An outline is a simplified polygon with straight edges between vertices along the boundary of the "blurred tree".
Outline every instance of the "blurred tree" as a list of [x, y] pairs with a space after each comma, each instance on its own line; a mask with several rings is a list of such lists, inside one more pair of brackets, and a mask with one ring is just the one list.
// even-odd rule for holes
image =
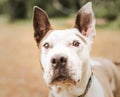
[[3, 11], [3, 7], [1, 3], [0, 4], [0, 8], [1, 6], [0, 10], [0, 14], [5, 13]]
[[10, 18], [12, 21], [16, 19], [22, 19], [26, 18], [27, 14], [26, 1], [24, 0], [9, 0], [8, 2], [9, 8], [9, 12]]
[[0, 0], [0, 14], [3, 14], [7, 12], [6, 9], [7, 9], [5, 5], [7, 5], [7, 0]]
[[99, 0], [101, 1], [97, 1], [93, 2], [94, 5], [94, 9], [97, 17], [99, 18], [103, 18], [109, 21], [113, 21], [117, 19], [118, 18], [120, 14], [119, 15], [120, 5], [120, 0]]
[[[40, 7], [46, 11], [50, 17], [63, 16], [67, 16], [74, 12], [74, 13], [78, 10], [79, 10], [81, 6], [83, 6], [86, 2], [91, 1], [93, 2], [93, 7], [95, 11], [95, 15], [99, 18], [104, 18], [108, 20], [108, 21], [112, 21], [116, 19], [120, 16], [119, 9], [120, 11], [120, 0], [27, 0], [29, 1], [25, 0], [0, 0], [0, 13], [5, 13], [9, 14], [11, 20], [20, 19], [20, 18], [23, 19], [27, 17], [29, 17], [31, 18], [33, 11], [33, 6], [35, 6], [35, 5]], [[10, 6], [8, 7], [6, 7], [8, 5]], [[7, 1], [8, 4], [6, 4]], [[5, 6], [3, 5], [7, 5]]]
[[69, 15], [60, 10], [63, 10], [62, 6], [63, 5], [59, 3], [58, 0], [35, 0], [33, 3], [33, 5], [36, 5], [45, 10], [50, 17], [51, 17], [55, 16], [53, 17], [58, 16], [66, 16]]
[[79, 0], [34, 0], [33, 3], [33, 5], [36, 5], [43, 9], [47, 12], [50, 17], [63, 16], [67, 16], [74, 12], [75, 11], [80, 8], [80, 4]]
[[117, 17], [117, 11], [116, 2], [114, 1], [109, 1], [107, 0], [106, 4], [107, 3], [105, 6], [106, 12], [104, 17], [109, 21], [115, 20]]

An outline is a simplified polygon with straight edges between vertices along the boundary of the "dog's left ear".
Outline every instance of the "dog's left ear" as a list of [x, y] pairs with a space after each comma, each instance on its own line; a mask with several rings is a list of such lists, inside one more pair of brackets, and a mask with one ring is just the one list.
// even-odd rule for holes
[[94, 13], [92, 8], [92, 4], [93, 3], [89, 2], [86, 4], [78, 11], [75, 22], [75, 26], [74, 27], [78, 29], [83, 35], [89, 38], [91, 38], [95, 37], [96, 33], [95, 28], [95, 22]]
[[37, 43], [38, 46], [40, 42], [47, 33], [48, 31], [52, 29], [49, 21], [48, 16], [46, 12], [40, 8], [36, 6], [34, 8], [33, 24], [34, 30], [34, 37]]

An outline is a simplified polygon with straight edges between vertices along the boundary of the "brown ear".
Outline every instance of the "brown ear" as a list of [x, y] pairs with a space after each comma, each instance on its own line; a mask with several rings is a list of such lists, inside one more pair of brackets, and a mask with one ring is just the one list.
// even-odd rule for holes
[[46, 13], [46, 12], [39, 8], [40, 7], [35, 6], [34, 9], [33, 23], [34, 31], [34, 37], [37, 43], [38, 46], [39, 44], [42, 39], [51, 28], [50, 21], [49, 23], [48, 17]]
[[92, 4], [93, 3], [89, 2], [86, 4], [78, 11], [75, 22], [75, 26], [74, 27], [78, 29], [79, 29], [79, 30], [83, 35], [87, 37], [92, 38], [96, 35], [95, 28], [95, 21], [94, 14], [92, 8]]

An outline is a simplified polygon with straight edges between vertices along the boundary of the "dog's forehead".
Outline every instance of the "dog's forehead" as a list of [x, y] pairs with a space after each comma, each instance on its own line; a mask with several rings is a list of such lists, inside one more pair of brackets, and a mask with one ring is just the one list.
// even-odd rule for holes
[[51, 32], [50, 33], [47, 37], [46, 40], [52, 40], [50, 39], [55, 40], [61, 40], [65, 39], [63, 40], [70, 39], [77, 37], [77, 35], [81, 34], [80, 33], [79, 30], [78, 30], [74, 28], [75, 29], [71, 29], [59, 30], [54, 30]]

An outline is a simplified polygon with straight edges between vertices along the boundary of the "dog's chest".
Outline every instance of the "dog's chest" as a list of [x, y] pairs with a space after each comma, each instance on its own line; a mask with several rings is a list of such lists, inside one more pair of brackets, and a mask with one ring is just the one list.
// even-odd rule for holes
[[80, 88], [79, 87], [68, 89], [59, 89], [55, 87], [52, 89], [52, 92], [55, 97], [105, 97], [104, 94], [104, 93], [103, 89], [101, 85], [95, 76], [93, 75], [95, 77], [93, 77], [91, 85], [87, 93], [85, 93], [87, 94], [83, 96], [79, 94], [81, 93], [79, 92]]

